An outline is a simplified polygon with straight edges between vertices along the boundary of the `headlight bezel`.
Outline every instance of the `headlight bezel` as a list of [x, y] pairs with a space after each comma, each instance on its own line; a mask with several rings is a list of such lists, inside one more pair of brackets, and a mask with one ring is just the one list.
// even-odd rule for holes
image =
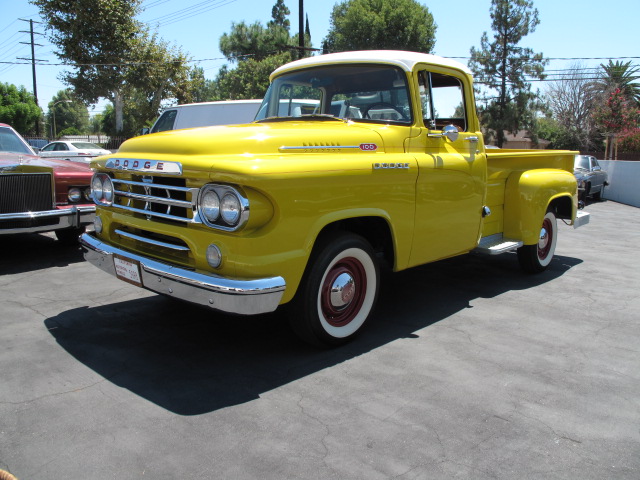
[[114, 186], [111, 177], [105, 173], [98, 172], [94, 174], [91, 180], [91, 198], [97, 205], [104, 206], [109, 206], [113, 205], [114, 193]]
[[[236, 188], [228, 185], [214, 184], [207, 184], [200, 189], [197, 205], [198, 205], [198, 216], [202, 222], [209, 227], [225, 231], [235, 231], [243, 227], [247, 222], [249, 218], [249, 200]], [[214, 192], [217, 196], [219, 200], [219, 210], [216, 220], [212, 221], [204, 212], [204, 201], [210, 192]], [[231, 218], [223, 213], [223, 202], [226, 197], [237, 206], [237, 214]]]

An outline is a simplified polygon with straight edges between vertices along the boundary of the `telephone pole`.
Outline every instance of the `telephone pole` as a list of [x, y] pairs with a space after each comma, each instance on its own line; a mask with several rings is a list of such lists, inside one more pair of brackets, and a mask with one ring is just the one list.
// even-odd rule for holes
[[[37, 91], [36, 68], [36, 61], [43, 61], [35, 59], [35, 46], [43, 46], [35, 43], [34, 39], [34, 35], [44, 35], [38, 32], [34, 32], [34, 23], [42, 23], [40, 22], [34, 22], [33, 20], [19, 19], [22, 21], [29, 22], [30, 26], [30, 31], [20, 31], [20, 33], [30, 33], [30, 42], [20, 42], [18, 43], [29, 45], [31, 46], [31, 59], [25, 58], [17, 58], [20, 60], [30, 60], [32, 65], [33, 88], [33, 92], [35, 99], [36, 105], [39, 106], [38, 99]], [[36, 133], [39, 137], [40, 133], [40, 122], [36, 120]]]
[[304, 7], [304, 0], [299, 0], [299, 58], [303, 58], [305, 49], [304, 23], [304, 13], [303, 15]]

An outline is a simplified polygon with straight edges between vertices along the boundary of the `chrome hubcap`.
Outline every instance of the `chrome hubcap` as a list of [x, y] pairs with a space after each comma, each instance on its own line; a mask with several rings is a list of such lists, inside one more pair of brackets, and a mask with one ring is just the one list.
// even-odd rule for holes
[[353, 300], [356, 288], [354, 279], [350, 274], [345, 272], [340, 274], [334, 281], [331, 287], [330, 294], [330, 303], [333, 308], [338, 311], [345, 309]]
[[549, 236], [547, 230], [543, 227], [540, 232], [540, 236], [539, 243], [538, 245], [540, 249], [545, 249], [549, 241]]

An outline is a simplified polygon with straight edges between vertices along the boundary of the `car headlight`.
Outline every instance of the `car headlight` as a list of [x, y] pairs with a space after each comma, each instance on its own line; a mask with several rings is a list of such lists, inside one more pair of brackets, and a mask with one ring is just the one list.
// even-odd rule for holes
[[80, 188], [75, 187], [71, 187], [68, 191], [67, 195], [69, 202], [74, 203], [76, 203], [80, 201], [82, 197], [82, 193], [80, 189]]
[[199, 216], [202, 222], [211, 227], [229, 231], [235, 230], [241, 227], [247, 222], [249, 213], [249, 202], [239, 191], [230, 186], [214, 184], [208, 184], [201, 188], [198, 201]]
[[221, 206], [221, 216], [225, 223], [226, 223], [230, 226], [236, 226], [240, 218], [241, 209], [241, 205], [240, 200], [234, 193], [228, 192], [230, 193], [226, 193], [222, 199]]
[[91, 196], [95, 203], [106, 206], [111, 206], [113, 202], [114, 192], [113, 183], [109, 175], [102, 173], [95, 173], [91, 182]]
[[203, 194], [201, 200], [201, 205], [202, 213], [206, 220], [211, 223], [215, 223], [218, 219], [220, 215], [220, 200], [217, 193], [212, 189], [207, 189]]

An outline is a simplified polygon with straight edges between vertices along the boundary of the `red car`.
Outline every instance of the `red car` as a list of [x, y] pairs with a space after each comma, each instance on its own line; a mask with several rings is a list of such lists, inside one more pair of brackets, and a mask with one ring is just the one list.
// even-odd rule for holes
[[88, 166], [62, 160], [46, 159], [38, 157], [24, 139], [11, 126], [0, 123], [0, 235], [17, 233], [54, 231], [58, 239], [65, 243], [75, 242], [80, 234], [84, 232], [85, 226], [93, 222], [95, 215], [95, 205], [90, 197], [90, 186], [92, 171]]

